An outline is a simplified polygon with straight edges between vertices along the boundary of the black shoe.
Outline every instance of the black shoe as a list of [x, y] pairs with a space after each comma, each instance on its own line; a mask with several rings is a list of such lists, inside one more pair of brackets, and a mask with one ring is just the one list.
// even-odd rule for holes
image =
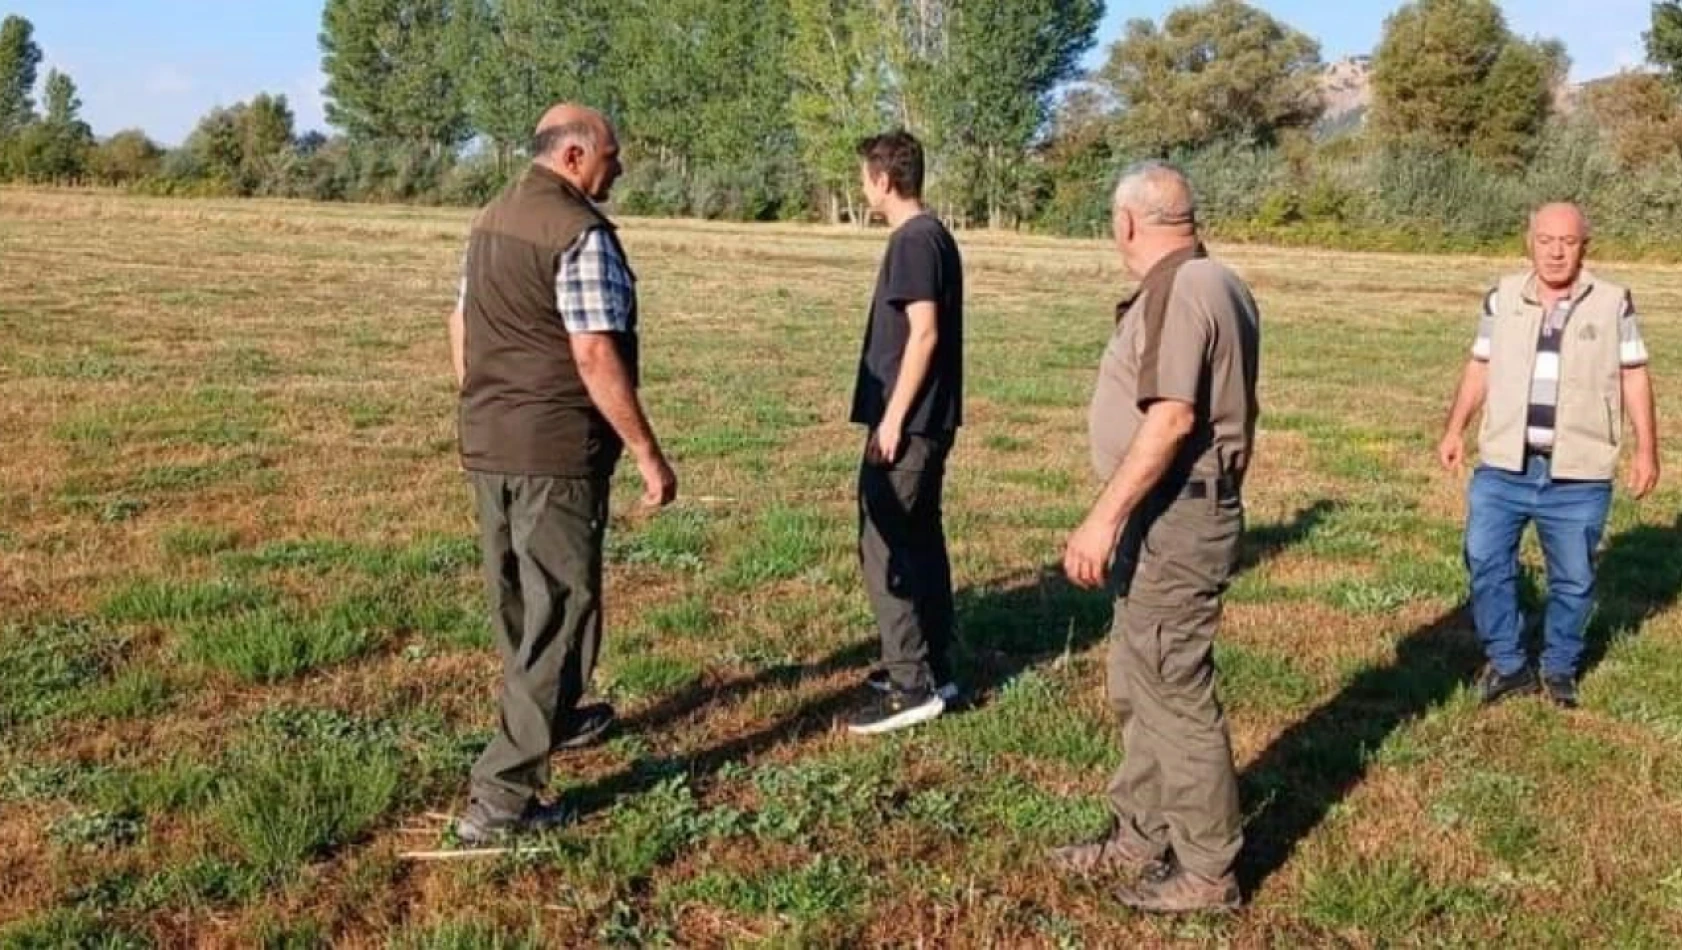
[[[886, 669], [876, 668], [869, 673], [866, 679], [867, 686], [878, 692], [889, 692], [893, 686], [891, 678]], [[951, 681], [937, 686], [935, 691], [948, 706], [955, 704], [960, 696], [959, 687]]]
[[927, 689], [908, 691], [891, 688], [887, 691], [876, 693], [869, 704], [850, 719], [847, 726], [849, 732], [856, 735], [877, 735], [929, 721], [941, 715], [945, 708], [945, 702], [936, 691]]
[[571, 820], [571, 812], [558, 804], [546, 805], [534, 799], [530, 801], [518, 813], [498, 809], [479, 799], [474, 799], [453, 827], [454, 836], [461, 845], [468, 847], [481, 847], [496, 844], [515, 836], [536, 834], [565, 825]]
[[1560, 707], [1570, 709], [1577, 708], [1579, 704], [1577, 685], [1574, 677], [1566, 674], [1545, 674], [1542, 678], [1543, 689], [1550, 700]]
[[613, 707], [606, 703], [594, 703], [575, 708], [569, 716], [561, 738], [555, 744], [554, 751], [574, 750], [592, 745], [600, 741], [615, 723], [616, 715]]
[[1539, 689], [1536, 674], [1533, 668], [1526, 666], [1519, 671], [1510, 675], [1502, 675], [1492, 666], [1488, 666], [1477, 685], [1481, 705], [1490, 705], [1512, 696], [1533, 694]]

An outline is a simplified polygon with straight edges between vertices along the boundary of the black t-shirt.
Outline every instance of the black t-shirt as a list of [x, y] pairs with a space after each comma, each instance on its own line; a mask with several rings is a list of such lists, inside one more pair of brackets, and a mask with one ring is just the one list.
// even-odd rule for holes
[[936, 306], [937, 342], [926, 377], [907, 414], [903, 431], [921, 435], [949, 434], [962, 424], [962, 367], [963, 293], [962, 266], [958, 248], [950, 232], [933, 215], [921, 214], [903, 223], [890, 237], [870, 307], [868, 323], [858, 371], [851, 422], [873, 427], [880, 423], [893, 393], [909, 334], [908, 304], [932, 300]]

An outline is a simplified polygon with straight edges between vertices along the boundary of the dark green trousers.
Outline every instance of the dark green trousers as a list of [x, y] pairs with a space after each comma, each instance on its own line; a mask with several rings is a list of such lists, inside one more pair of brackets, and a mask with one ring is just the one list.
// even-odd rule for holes
[[475, 496], [485, 577], [503, 670], [498, 731], [472, 769], [472, 795], [495, 810], [518, 811], [548, 784], [550, 751], [564, 734], [567, 721], [591, 681], [602, 637], [602, 558], [609, 494], [607, 480], [469, 473]]
[[1242, 821], [1228, 726], [1216, 693], [1213, 648], [1222, 610], [1221, 598], [1235, 569], [1244, 517], [1239, 499], [1179, 499], [1151, 504], [1130, 520], [1121, 540], [1113, 580], [1117, 597], [1108, 658], [1107, 695], [1120, 720], [1125, 758], [1107, 789], [1122, 834], [1140, 851], [1173, 852], [1181, 865], [1206, 878], [1219, 878], [1232, 870], [1242, 844]]

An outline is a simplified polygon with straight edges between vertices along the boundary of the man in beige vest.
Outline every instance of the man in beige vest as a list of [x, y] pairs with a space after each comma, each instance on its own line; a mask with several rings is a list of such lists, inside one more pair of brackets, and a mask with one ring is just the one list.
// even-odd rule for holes
[[1242, 843], [1242, 819], [1227, 721], [1217, 697], [1213, 649], [1226, 588], [1235, 568], [1243, 522], [1242, 485], [1252, 451], [1257, 414], [1260, 318], [1250, 291], [1232, 270], [1208, 256], [1198, 237], [1193, 194], [1182, 172], [1162, 163], [1145, 163], [1124, 174], [1115, 192], [1112, 225], [1125, 267], [1140, 280], [1137, 292], [1117, 309], [1117, 324], [1102, 360], [1089, 417], [1093, 463], [1106, 486], [1066, 545], [1064, 570], [1081, 587], [1110, 586], [1115, 606], [1105, 692], [1122, 725], [1123, 764], [1108, 784], [1114, 827], [1103, 839], [1059, 848], [1050, 855], [1053, 864], [1071, 873], [1138, 872], [1140, 879], [1115, 895], [1124, 905], [1151, 912], [1231, 911], [1241, 903], [1234, 868]]
[[1595, 587], [1594, 559], [1607, 518], [1627, 417], [1636, 439], [1627, 486], [1636, 499], [1649, 494], [1659, 477], [1654, 398], [1631, 292], [1582, 268], [1590, 231], [1582, 210], [1571, 204], [1547, 204], [1532, 214], [1527, 240], [1532, 269], [1505, 277], [1486, 295], [1478, 335], [1455, 397], [1438, 453], [1443, 466], [1458, 471], [1465, 456], [1463, 433], [1474, 413], [1484, 410], [1479, 440], [1481, 459], [1469, 487], [1465, 554], [1471, 582], [1471, 611], [1489, 662], [1478, 686], [1484, 704], [1538, 690], [1538, 676], [1521, 642], [1526, 623], [1518, 604], [1518, 548], [1525, 525], [1534, 521], [1546, 563], [1548, 592], [1539, 683], [1552, 701], [1566, 708], [1577, 705], [1577, 679]]

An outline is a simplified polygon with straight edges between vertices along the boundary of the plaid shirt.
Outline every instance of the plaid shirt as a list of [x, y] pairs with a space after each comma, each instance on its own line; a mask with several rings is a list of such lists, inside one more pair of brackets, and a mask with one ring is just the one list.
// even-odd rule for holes
[[[602, 228], [590, 228], [563, 255], [555, 277], [556, 308], [568, 333], [591, 333], [598, 332], [635, 333], [635, 280], [615, 242], [606, 237]], [[464, 260], [464, 273], [458, 292], [458, 308], [465, 306], [467, 291]]]

